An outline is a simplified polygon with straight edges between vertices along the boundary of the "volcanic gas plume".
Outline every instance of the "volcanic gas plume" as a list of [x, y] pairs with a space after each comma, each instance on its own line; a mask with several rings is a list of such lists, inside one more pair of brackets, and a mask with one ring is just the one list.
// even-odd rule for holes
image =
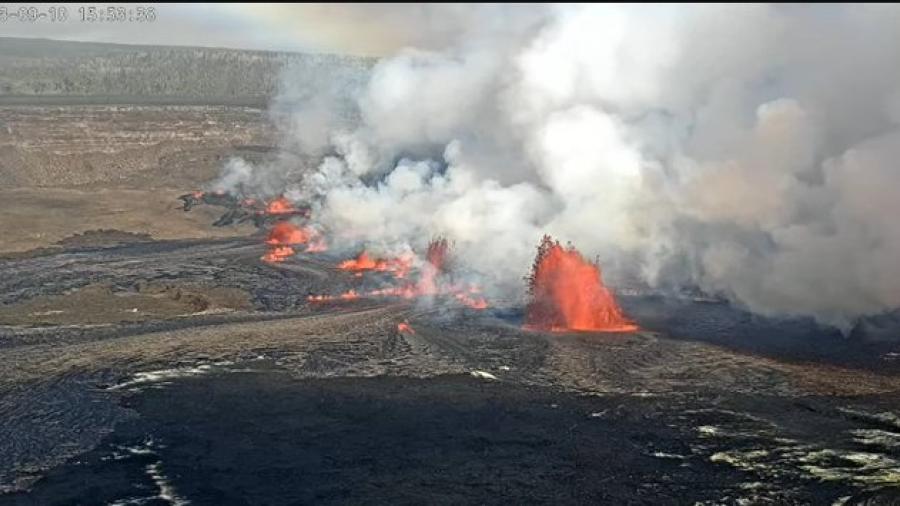
[[[544, 233], [576, 238], [585, 254], [602, 256], [608, 275], [643, 291], [699, 291], [740, 303], [752, 311], [772, 315], [809, 315], [848, 332], [859, 318], [900, 310], [900, 234], [897, 157], [900, 152], [900, 67], [889, 64], [900, 57], [899, 10], [893, 6], [789, 6], [774, 4], [664, 6], [567, 4], [548, 6], [470, 6], [459, 37], [440, 49], [413, 47], [385, 57], [360, 75], [328, 75], [286, 67], [272, 108], [285, 152], [303, 153], [305, 166], [299, 171], [293, 157], [255, 165], [243, 159], [230, 159], [212, 188], [270, 194], [275, 190], [314, 203], [318, 225], [330, 230], [335, 244], [425, 250], [423, 238], [437, 230], [455, 243], [455, 255], [494, 298], [511, 298], [521, 293], [521, 278], [533, 257], [532, 246]], [[433, 16], [438, 28], [454, 21], [453, 14]], [[431, 35], [436, 26], [408, 25]]]
[[537, 253], [529, 283], [531, 299], [526, 309], [526, 325], [531, 328], [552, 331], [593, 331], [624, 332], [636, 330], [636, 326], [624, 316], [613, 295], [603, 283], [599, 266], [588, 261], [573, 247], [565, 248], [548, 236], [544, 236]]

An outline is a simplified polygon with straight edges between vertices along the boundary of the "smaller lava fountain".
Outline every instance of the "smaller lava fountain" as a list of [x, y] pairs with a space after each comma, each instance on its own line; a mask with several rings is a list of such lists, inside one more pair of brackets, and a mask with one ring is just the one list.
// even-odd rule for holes
[[323, 240], [314, 229], [306, 227], [300, 227], [288, 221], [283, 221], [275, 224], [270, 231], [267, 238], [266, 243], [269, 247], [269, 251], [261, 259], [268, 262], [282, 262], [287, 258], [295, 254], [295, 249], [291, 246], [299, 244], [307, 244], [306, 252], [323, 251], [326, 249]]
[[627, 332], [637, 330], [637, 326], [626, 318], [611, 292], [603, 283], [599, 266], [586, 260], [575, 248], [565, 248], [548, 236], [544, 236], [538, 250], [529, 281], [530, 301], [526, 308], [526, 328], [558, 332], [571, 331]]
[[418, 270], [418, 278], [414, 280], [407, 279], [407, 275], [413, 267], [416, 257], [405, 257], [386, 259], [373, 259], [364, 251], [355, 258], [347, 260], [338, 265], [338, 268], [352, 272], [359, 276], [366, 272], [383, 271], [392, 273], [395, 278], [404, 280], [402, 283], [362, 292], [351, 291], [340, 295], [311, 295], [306, 298], [311, 302], [325, 302], [341, 300], [354, 300], [360, 297], [392, 297], [410, 299], [426, 296], [450, 296], [459, 303], [473, 309], [486, 309], [489, 303], [480, 295], [480, 288], [474, 284], [465, 285], [450, 283], [446, 277], [449, 266], [448, 260], [450, 247], [449, 242], [443, 238], [435, 238], [429, 243], [424, 260]]
[[273, 263], [282, 262], [296, 253], [294, 249], [290, 246], [276, 246], [269, 249], [261, 259], [264, 261]]
[[290, 222], [284, 221], [276, 224], [271, 230], [266, 241], [268, 245], [289, 245], [306, 243], [310, 238], [310, 233], [305, 229], [297, 226]]
[[266, 205], [265, 213], [272, 215], [283, 214], [292, 214], [298, 211], [289, 200], [282, 196], [271, 201]]
[[369, 271], [388, 272], [392, 274], [397, 278], [401, 279], [405, 278], [411, 268], [412, 258], [404, 258], [404, 257], [384, 259], [373, 259], [364, 249], [356, 258], [343, 261], [338, 266], [339, 269], [355, 273], [356, 276], [362, 276], [364, 272]]

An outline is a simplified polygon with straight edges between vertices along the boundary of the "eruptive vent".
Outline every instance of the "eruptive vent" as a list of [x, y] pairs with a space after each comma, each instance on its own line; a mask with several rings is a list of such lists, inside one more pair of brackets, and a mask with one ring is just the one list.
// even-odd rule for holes
[[297, 212], [292, 203], [284, 197], [280, 197], [268, 203], [265, 212], [268, 214], [289, 214]]
[[269, 249], [265, 255], [263, 255], [262, 260], [268, 262], [282, 262], [289, 257], [295, 255], [295, 250], [290, 246], [276, 246]]
[[310, 235], [307, 230], [285, 221], [277, 223], [271, 230], [266, 241], [268, 245], [289, 245], [306, 243], [310, 239]]
[[261, 259], [268, 262], [281, 262], [296, 253], [291, 246], [299, 244], [307, 244], [306, 253], [325, 251], [327, 249], [324, 240], [314, 229], [306, 227], [300, 227], [288, 221], [283, 221], [275, 224], [269, 233], [266, 242], [270, 249]]
[[549, 331], [573, 331], [627, 332], [636, 330], [637, 326], [626, 318], [611, 292], [603, 283], [599, 266], [587, 260], [573, 247], [565, 248], [548, 236], [544, 236], [538, 250], [529, 281], [530, 301], [526, 308], [526, 327]]
[[[361, 296], [374, 297], [396, 297], [409, 299], [424, 296], [444, 295], [450, 296], [463, 305], [475, 309], [484, 309], [488, 307], [487, 301], [480, 294], [480, 288], [475, 285], [466, 285], [450, 283], [446, 278], [450, 245], [445, 238], [436, 238], [430, 242], [426, 252], [425, 258], [418, 270], [418, 279], [407, 281], [400, 285], [381, 288], [359, 293], [353, 290], [341, 295], [309, 295], [308, 300], [312, 302], [322, 302], [342, 300], [353, 300]], [[355, 258], [344, 261], [338, 267], [355, 273], [359, 276], [368, 271], [387, 271], [393, 273], [396, 278], [405, 279], [416, 258], [372, 259], [365, 251]]]
[[411, 267], [412, 259], [408, 258], [378, 259], [371, 258], [368, 253], [364, 250], [354, 259], [345, 260], [338, 265], [338, 269], [354, 272], [356, 276], [360, 276], [367, 271], [390, 272], [397, 278], [405, 278]]

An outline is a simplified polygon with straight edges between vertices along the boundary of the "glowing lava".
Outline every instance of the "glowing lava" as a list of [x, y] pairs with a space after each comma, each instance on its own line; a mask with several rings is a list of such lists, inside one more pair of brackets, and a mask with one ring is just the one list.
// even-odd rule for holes
[[308, 253], [313, 253], [324, 252], [328, 250], [328, 247], [324, 237], [314, 232], [307, 246], [306, 251]]
[[340, 300], [354, 300], [359, 298], [361, 296], [354, 290], [350, 290], [342, 294], [336, 296], [328, 295], [311, 295], [307, 297], [307, 300], [314, 302], [324, 302]]
[[599, 266], [584, 259], [578, 251], [572, 248], [565, 249], [546, 235], [540, 244], [530, 280], [530, 302], [526, 308], [526, 326], [534, 329], [552, 331], [580, 331], [625, 332], [637, 330], [637, 326], [626, 318], [608, 288], [604, 286]]
[[310, 253], [326, 251], [327, 247], [323, 237], [312, 227], [300, 227], [288, 221], [283, 221], [274, 225], [267, 236], [266, 244], [270, 246], [269, 250], [261, 259], [268, 262], [280, 262], [295, 254], [295, 250], [289, 246], [300, 244], [307, 244], [305, 252]]
[[[464, 287], [448, 283], [442, 277], [446, 270], [449, 253], [449, 244], [446, 239], [439, 238], [431, 241], [426, 252], [426, 260], [418, 270], [418, 279], [407, 281], [397, 286], [390, 286], [372, 290], [358, 294], [354, 291], [354, 299], [360, 296], [375, 297], [394, 297], [408, 299], [424, 296], [446, 295], [452, 297], [461, 304], [474, 309], [484, 309], [488, 307], [487, 301], [479, 295], [480, 291], [477, 286], [471, 285]], [[405, 257], [384, 260], [371, 258], [364, 250], [358, 257], [343, 262], [337, 267], [353, 272], [358, 276], [367, 271], [387, 271], [393, 273], [397, 279], [405, 279], [413, 264], [414, 257]], [[341, 295], [336, 296], [322, 295], [310, 295], [307, 299], [312, 302], [318, 302], [349, 299]]]
[[311, 234], [309, 230], [297, 226], [287, 221], [283, 221], [276, 224], [270, 231], [266, 243], [270, 245], [285, 245], [302, 244], [309, 241]]
[[289, 257], [295, 255], [295, 250], [290, 246], [283, 245], [281, 246], [276, 246], [270, 249], [262, 258], [263, 261], [276, 263], [278, 262], [282, 262]]
[[289, 214], [298, 213], [298, 211], [289, 200], [282, 196], [268, 203], [265, 210], [266, 214], [274, 215], [283, 214]]
[[402, 322], [398, 323], [397, 328], [398, 332], [402, 333], [406, 333], [415, 334], [415, 330], [411, 327], [409, 323], [405, 322]]
[[471, 285], [467, 290], [454, 288], [451, 292], [460, 303], [472, 309], [487, 309], [488, 305], [486, 300], [478, 294], [480, 294], [480, 290], [476, 285]]
[[406, 277], [411, 267], [412, 258], [373, 259], [366, 251], [362, 251], [355, 259], [350, 259], [340, 263], [337, 268], [348, 271], [354, 272], [356, 276], [360, 276], [367, 271], [390, 272], [396, 277], [401, 279]]
[[279, 222], [269, 232], [266, 242], [270, 247], [269, 251], [261, 259], [267, 262], [282, 262], [287, 258], [295, 254], [295, 250], [290, 245], [301, 244], [307, 242], [309, 238], [309, 234], [303, 229], [289, 222]]
[[422, 295], [433, 295], [438, 293], [437, 277], [445, 270], [445, 264], [449, 249], [449, 245], [446, 239], [442, 238], [435, 238], [429, 244], [426, 253], [426, 261], [423, 267], [417, 286], [418, 293]]

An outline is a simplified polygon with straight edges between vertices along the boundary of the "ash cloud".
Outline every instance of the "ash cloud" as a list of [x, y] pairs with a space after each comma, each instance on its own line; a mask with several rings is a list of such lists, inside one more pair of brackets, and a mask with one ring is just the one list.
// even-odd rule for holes
[[314, 201], [318, 219], [344, 244], [408, 245], [421, 251], [432, 235], [442, 234], [454, 241], [461, 260], [483, 277], [496, 293], [519, 294], [540, 236], [547, 232], [602, 260], [608, 281], [645, 283], [658, 288], [696, 286], [768, 315], [808, 315], [848, 330], [859, 317], [900, 308], [900, 165], [900, 45], [900, 8], [889, 5], [790, 5], [582, 6], [496, 7], [466, 18], [465, 34], [440, 47], [409, 47], [381, 60], [353, 84], [285, 75], [285, 92], [272, 108], [282, 121], [285, 147], [306, 157], [301, 176], [282, 177], [290, 164], [272, 164], [260, 172], [279, 175], [296, 197]]

